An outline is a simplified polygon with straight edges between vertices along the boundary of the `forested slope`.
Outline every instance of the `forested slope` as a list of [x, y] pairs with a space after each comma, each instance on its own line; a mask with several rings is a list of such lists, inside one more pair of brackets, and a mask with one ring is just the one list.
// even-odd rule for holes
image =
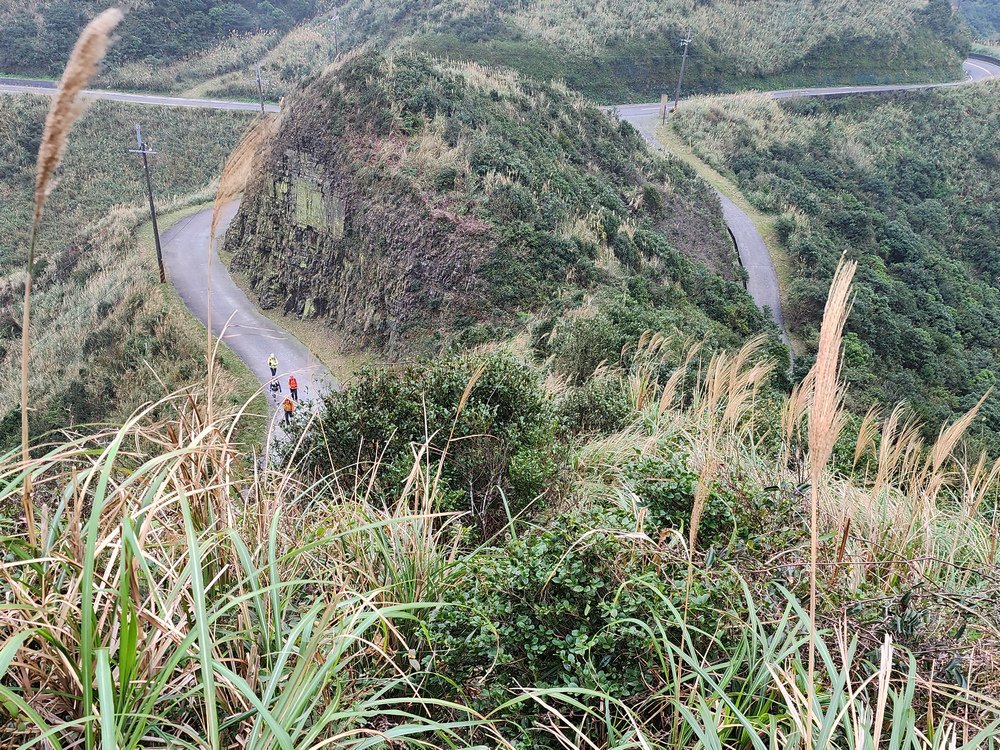
[[[710, 163], [733, 176], [756, 207], [781, 214], [777, 227], [795, 266], [785, 319], [811, 349], [815, 342], [828, 280], [841, 253], [859, 260], [858, 295], [848, 326], [846, 366], [854, 403], [910, 401], [922, 416], [933, 422], [972, 405], [995, 380], [1000, 360], [1000, 190], [996, 178], [1000, 148], [1000, 86], [986, 84], [975, 87], [832, 101], [800, 100], [780, 104], [762, 97], [746, 96], [690, 102], [674, 119], [674, 127]], [[1000, 427], [996, 400], [992, 398], [983, 415], [987, 432]], [[799, 365], [807, 368], [812, 358], [801, 357]]]
[[586, 326], [592, 340], [584, 370], [619, 352], [627, 336], [621, 331], [680, 327], [732, 343], [765, 327], [764, 318], [736, 282], [740, 273], [716, 198], [685, 165], [652, 155], [631, 125], [619, 123], [564, 89], [466, 65], [432, 63], [420, 57], [387, 58], [365, 53], [305, 88], [290, 103], [275, 142], [270, 145], [227, 238], [236, 268], [246, 273], [262, 305], [307, 317], [322, 316], [356, 343], [395, 352], [461, 340], [464, 344], [506, 335], [523, 325], [525, 312], [556, 316], [579, 307], [584, 317], [618, 315], [617, 322]]

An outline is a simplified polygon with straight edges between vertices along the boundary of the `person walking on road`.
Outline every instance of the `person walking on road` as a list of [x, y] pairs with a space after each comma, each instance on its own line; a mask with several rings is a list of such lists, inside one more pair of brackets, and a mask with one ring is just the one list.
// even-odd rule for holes
[[290, 426], [292, 415], [296, 407], [294, 401], [289, 397], [285, 397], [283, 403], [284, 417], [286, 426]]
[[298, 401], [298, 385], [297, 380], [294, 375], [291, 375], [288, 380], [288, 385], [292, 399], [296, 402]]
[[271, 353], [268, 359], [268, 365], [270, 369], [272, 377], [276, 376], [278, 364], [279, 364], [278, 360], [274, 354], [275, 353]]

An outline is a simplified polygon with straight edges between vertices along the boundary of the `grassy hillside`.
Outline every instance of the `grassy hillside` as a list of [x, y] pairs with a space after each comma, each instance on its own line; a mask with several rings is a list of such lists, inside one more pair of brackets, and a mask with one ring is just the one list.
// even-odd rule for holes
[[[1000, 243], [1000, 195], [995, 178], [1000, 142], [1000, 87], [988, 85], [882, 98], [855, 98], [832, 102], [803, 101], [780, 104], [753, 96], [692, 101], [674, 118], [674, 127], [710, 164], [732, 176], [755, 206], [780, 215], [779, 231], [795, 266], [785, 319], [805, 341], [815, 343], [825, 288], [838, 257], [844, 252], [860, 261], [858, 297], [849, 327], [847, 373], [856, 403], [910, 401], [927, 420], [941, 420], [972, 405], [995, 381], [1000, 353]], [[992, 398], [983, 415], [983, 434], [993, 444], [1000, 417], [998, 400]]]
[[[154, 183], [161, 211], [187, 203], [185, 196], [205, 189], [250, 121], [244, 114], [158, 109], [103, 102], [93, 104], [75, 129], [44, 218], [36, 270], [31, 387], [33, 396], [32, 428], [36, 433], [59, 427], [122, 416], [144, 401], [197, 378], [205, 356], [181, 306], [172, 305], [159, 287], [151, 241], [141, 249], [132, 233], [148, 217], [141, 163], [127, 151], [134, 146], [134, 122], [143, 122], [145, 139], [161, 154], [153, 158]], [[0, 100], [0, 301], [0, 445], [8, 446], [19, 437], [18, 398], [23, 271], [32, 211], [35, 156], [50, 99], [7, 95]]]
[[764, 318], [739, 286], [715, 274], [737, 279], [740, 273], [717, 201], [706, 186], [683, 164], [652, 155], [631, 125], [617, 122], [565, 89], [467, 65], [432, 63], [420, 57], [387, 58], [364, 53], [308, 86], [290, 101], [277, 136], [268, 149], [226, 240], [235, 268], [246, 274], [262, 305], [301, 316], [325, 318], [356, 344], [396, 353], [492, 339], [523, 327], [532, 312], [544, 319], [537, 331], [541, 348], [563, 340], [552, 328], [569, 310], [588, 323], [565, 322], [568, 337], [587, 353], [578, 367], [591, 370], [625, 343], [624, 331], [659, 326], [681, 327], [730, 343], [765, 328]]
[[[391, 4], [354, 0], [323, 4], [305, 0], [277, 0], [273, 3], [180, 1], [173, 0], [135, 8], [127, 17], [102, 83], [108, 85], [256, 98], [255, 64], [262, 61], [269, 97], [283, 96], [334, 59], [335, 51], [370, 45], [422, 51], [434, 56], [511, 67], [539, 80], [557, 79], [595, 99], [610, 103], [655, 99], [674, 88], [680, 62], [679, 38], [691, 28], [694, 40], [687, 75], [688, 91], [705, 92], [812, 84], [945, 80], [961, 77], [960, 60], [966, 45], [948, 0], [845, 0], [817, 3], [777, 0], [749, 3], [736, 0], [644, 0], [628, 3], [608, 3], [595, 0], [539, 0], [521, 3], [475, 3], [464, 0], [410, 0]], [[65, 54], [81, 21], [95, 4], [38, 1], [24, 10], [20, 2], [0, 14], [0, 71], [39, 74], [53, 71]]]
[[[867, 421], [865, 428], [840, 439], [830, 470], [803, 443], [817, 403], [832, 398], [834, 383], [788, 397], [772, 388], [773, 367], [756, 345], [710, 358], [673, 337], [646, 336], [631, 342], [632, 365], [615, 362], [579, 388], [603, 397], [586, 402], [521, 344], [364, 375], [295, 427], [306, 439], [283, 466], [241, 471], [238, 448], [226, 442], [231, 416], [206, 427], [194, 411], [204, 400], [175, 404], [171, 415], [60, 447], [32, 464], [45, 546], [27, 544], [18, 513], [3, 518], [4, 546], [13, 561], [0, 579], [0, 639], [6, 645], [0, 671], [0, 733], [20, 744], [46, 732], [63, 747], [85, 744], [77, 726], [85, 716], [104, 746], [289, 747], [581, 750], [804, 749], [811, 711], [813, 748], [996, 750], [998, 667], [996, 466], [965, 455], [960, 436], [976, 412], [951, 426], [932, 447], [921, 443], [903, 412]], [[25, 470], [9, 457], [0, 459], [0, 508], [18, 508]], [[581, 427], [573, 415], [595, 413], [595, 403], [613, 407], [614, 420]], [[818, 582], [815, 621], [807, 614], [811, 573]], [[810, 561], [810, 515], [815, 511], [818, 555]]]
[[[564, 79], [568, 86], [600, 101], [612, 103], [658, 98], [661, 93], [673, 90], [680, 64], [679, 40], [689, 27], [695, 40], [687, 74], [688, 90], [706, 92], [793, 85], [953, 79], [960, 77], [962, 40], [947, 0], [892, 0], [880, 3], [845, 0], [836, 3], [766, 2], [659, 0], [613, 4], [593, 0], [481, 4], [452, 0], [414, 0], [388, 5], [355, 0], [347, 0], [338, 7], [340, 47], [374, 43], [424, 51], [435, 56], [511, 67], [538, 79]], [[336, 36], [330, 14], [324, 14], [280, 42], [263, 61], [273, 96], [284, 92], [303, 74], [316, 68], [317, 60], [331, 60]], [[209, 88], [214, 92], [254, 96], [253, 76], [246, 70], [223, 77]]]
[[[297, 23], [316, 12], [316, 0], [228, 0], [221, 2], [210, 0], [158, 0], [154, 2], [120, 2], [127, 14], [118, 32], [120, 38], [109, 55], [109, 65], [116, 67], [138, 61], [155, 67], [213, 48], [234, 34], [264, 34], [274, 43]], [[59, 73], [80, 31], [87, 22], [108, 6], [107, 2], [87, 0], [0, 0], [0, 72], [36, 75], [55, 75]]]
[[[40, 239], [43, 256], [47, 251], [65, 249], [82, 227], [104, 216], [113, 205], [145, 203], [146, 192], [141, 159], [127, 151], [136, 147], [135, 124], [142, 123], [144, 140], [159, 154], [150, 158], [156, 195], [167, 198], [190, 194], [205, 187], [219, 172], [224, 161], [253, 117], [249, 113], [135, 106], [116, 102], [94, 102], [76, 127], [60, 172], [60, 187], [53, 195]], [[0, 269], [5, 272], [20, 263], [28, 238], [33, 199], [35, 159], [50, 98], [14, 95], [0, 96]]]
[[[202, 330], [170, 286], [160, 285], [151, 230], [145, 209], [124, 205], [111, 208], [105, 216], [79, 230], [73, 244], [48, 252], [39, 264], [33, 293], [30, 368], [30, 431], [37, 442], [50, 431], [92, 432], [92, 425], [124, 420], [135, 410], [181, 388], [199, 384], [204, 380], [205, 342]], [[14, 271], [0, 276], [0, 322], [6, 335], [0, 340], [0, 451], [20, 444], [20, 333], [24, 271]], [[225, 402], [243, 404], [257, 387], [253, 375], [226, 350], [221, 355], [219, 395]], [[170, 225], [172, 211], [212, 199], [208, 192], [164, 203], [161, 229]], [[62, 439], [50, 433], [43, 440]]]

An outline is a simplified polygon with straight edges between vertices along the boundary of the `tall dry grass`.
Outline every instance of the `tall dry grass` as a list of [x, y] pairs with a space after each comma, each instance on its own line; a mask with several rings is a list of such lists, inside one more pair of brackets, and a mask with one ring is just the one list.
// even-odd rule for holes
[[[109, 9], [89, 23], [77, 41], [63, 74], [47, 117], [38, 154], [35, 187], [35, 202], [30, 243], [27, 257], [22, 326], [21, 383], [21, 424], [23, 460], [27, 463], [29, 448], [29, 423], [28, 362], [30, 350], [30, 308], [36, 244], [45, 204], [55, 185], [55, 173], [65, 151], [71, 129], [82, 110], [77, 98], [93, 77], [109, 46], [111, 33], [124, 16], [118, 9]], [[36, 537], [30, 479], [23, 484], [23, 506], [29, 539], [34, 544]]]
[[216, 249], [218, 227], [225, 207], [242, 194], [251, 176], [258, 156], [263, 153], [266, 142], [274, 133], [280, 121], [277, 117], [262, 116], [246, 133], [228, 159], [222, 171], [213, 204], [208, 245], [207, 278], [208, 299], [206, 329], [206, 350], [208, 387], [207, 391], [209, 415], [212, 414], [215, 373], [215, 363], [217, 356], [216, 346], [213, 342], [212, 315], [212, 270]]
[[[810, 564], [809, 607], [810, 625], [815, 633], [816, 613], [820, 494], [822, 490], [823, 472], [845, 423], [845, 415], [843, 403], [844, 389], [840, 381], [843, 330], [851, 308], [851, 284], [856, 268], [856, 263], [842, 259], [832, 281], [823, 317], [813, 380], [813, 396], [808, 418], [810, 494]], [[809, 647], [807, 686], [811, 705], [814, 690], [815, 656], [815, 644], [811, 639]], [[806, 747], [812, 749], [812, 714], [808, 718]]]

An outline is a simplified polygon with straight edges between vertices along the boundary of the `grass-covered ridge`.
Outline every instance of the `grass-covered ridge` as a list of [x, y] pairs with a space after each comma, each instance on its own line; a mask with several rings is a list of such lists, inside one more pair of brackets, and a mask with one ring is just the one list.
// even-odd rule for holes
[[289, 101], [277, 136], [267, 148], [226, 241], [235, 267], [246, 274], [262, 305], [299, 315], [324, 317], [356, 341], [392, 351], [496, 338], [522, 326], [531, 312], [549, 318], [538, 345], [549, 346], [556, 320], [570, 310], [586, 324], [584, 334], [604, 338], [590, 369], [646, 327], [682, 328], [732, 342], [765, 328], [765, 319], [735, 282], [741, 273], [715, 197], [686, 165], [651, 154], [636, 131], [563, 88], [468, 64], [436, 63], [421, 57], [362, 54], [310, 84]]
[[[686, 77], [689, 92], [711, 92], [813, 85], [959, 79], [961, 56], [966, 44], [947, 0], [894, 0], [878, 3], [856, 0], [820, 4], [774, 0], [749, 3], [728, 0], [706, 3], [693, 0], [645, 0], [628, 3], [606, 3], [593, 0], [476, 4], [459, 0], [410, 0], [390, 5], [349, 0], [338, 8], [341, 49], [372, 42], [459, 60], [511, 67], [540, 80], [561, 79], [570, 87], [605, 103], [658, 99], [661, 93], [673, 91], [680, 65], [679, 39], [691, 27], [694, 41]], [[273, 95], [292, 89], [297, 79], [316, 67], [316, 60], [332, 60], [335, 44], [331, 14], [325, 13], [293, 32], [267, 54], [263, 66]], [[255, 94], [252, 72], [246, 68], [220, 77], [207, 90], [251, 97]]]
[[[997, 242], [1000, 198], [995, 177], [1000, 146], [1000, 87], [988, 85], [890, 97], [779, 103], [760, 97], [748, 96], [690, 102], [674, 117], [674, 128], [709, 163], [733, 177], [757, 208], [781, 215], [777, 227], [795, 268], [785, 318], [794, 331], [811, 346], [815, 342], [826, 286], [841, 252], [859, 260], [858, 297], [850, 322], [846, 365], [855, 403], [908, 401], [931, 423], [968, 408], [995, 382], [1000, 331], [1000, 246]], [[998, 422], [997, 401], [991, 398], [982, 414], [982, 436], [994, 445]]]

